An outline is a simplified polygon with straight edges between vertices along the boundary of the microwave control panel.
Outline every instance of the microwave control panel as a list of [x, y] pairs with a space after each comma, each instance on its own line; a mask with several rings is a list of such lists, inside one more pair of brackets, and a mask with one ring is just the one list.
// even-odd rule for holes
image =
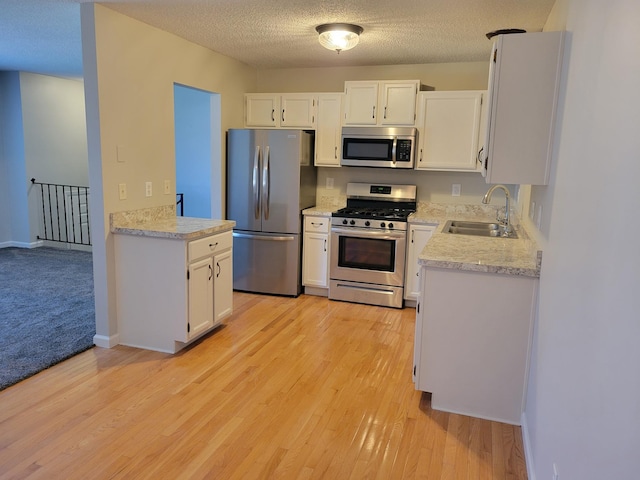
[[412, 141], [409, 139], [402, 140], [397, 140], [396, 153], [396, 161], [409, 162], [411, 161]]

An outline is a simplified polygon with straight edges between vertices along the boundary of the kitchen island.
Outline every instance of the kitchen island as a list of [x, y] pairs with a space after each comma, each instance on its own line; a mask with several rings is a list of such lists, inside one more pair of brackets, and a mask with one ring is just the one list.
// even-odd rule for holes
[[110, 223], [111, 231], [114, 235], [118, 331], [120, 344], [171, 353], [177, 352], [196, 339], [218, 327], [232, 312], [232, 230], [235, 225], [234, 221], [181, 217], [175, 217], [175, 207], [167, 206], [111, 214]]

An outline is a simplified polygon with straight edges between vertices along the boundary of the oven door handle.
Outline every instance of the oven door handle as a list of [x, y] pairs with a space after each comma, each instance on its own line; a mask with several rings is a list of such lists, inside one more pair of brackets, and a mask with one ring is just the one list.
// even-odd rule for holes
[[406, 238], [406, 231], [386, 231], [371, 229], [343, 228], [334, 228], [331, 229], [331, 233], [345, 236], [356, 237], [364, 237], [395, 240]]

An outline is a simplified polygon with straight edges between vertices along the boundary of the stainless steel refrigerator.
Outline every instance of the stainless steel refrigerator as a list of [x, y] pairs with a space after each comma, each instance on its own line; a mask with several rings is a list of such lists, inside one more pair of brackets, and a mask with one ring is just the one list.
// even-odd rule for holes
[[230, 129], [228, 133], [227, 154], [227, 218], [236, 222], [233, 234], [233, 282], [235, 290], [292, 296], [301, 294], [302, 210], [315, 205], [316, 191], [316, 170], [313, 164], [313, 132], [298, 130], [272, 130]]

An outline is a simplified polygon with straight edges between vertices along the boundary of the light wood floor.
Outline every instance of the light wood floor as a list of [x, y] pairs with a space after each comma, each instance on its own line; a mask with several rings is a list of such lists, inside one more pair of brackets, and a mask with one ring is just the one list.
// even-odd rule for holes
[[399, 310], [344, 303], [305, 295], [295, 299], [235, 293], [235, 312], [225, 326], [179, 354], [171, 355], [118, 346], [113, 349], [95, 348], [0, 392], [0, 478], [91, 479], [117, 478], [136, 479], [243, 479], [272, 478], [295, 479], [526, 479], [521, 428], [432, 410], [429, 395], [415, 391], [411, 378], [414, 318], [414, 309]]

